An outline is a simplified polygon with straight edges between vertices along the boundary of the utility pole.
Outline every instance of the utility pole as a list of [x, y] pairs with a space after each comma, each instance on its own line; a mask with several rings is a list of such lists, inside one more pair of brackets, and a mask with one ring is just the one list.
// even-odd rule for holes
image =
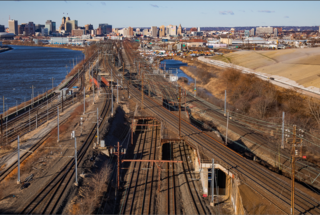
[[95, 99], [94, 86], [93, 73], [93, 69], [92, 72], [92, 82], [93, 96], [93, 104], [95, 104]]
[[144, 84], [143, 86], [144, 82], [143, 84], [144, 78], [143, 71], [141, 74], [142, 77], [140, 78], [142, 78], [141, 83], [141, 95], [142, 99], [141, 104], [141, 110], [143, 110], [143, 106], [144, 98], [143, 93], [144, 95], [143, 89], [144, 91]]
[[196, 97], [196, 79], [195, 79], [194, 92], [194, 97]]
[[53, 77], [49, 79], [53, 80], [52, 81], [52, 90], [54, 87], [54, 81], [55, 79]]
[[18, 157], [18, 177], [17, 184], [20, 184], [20, 143], [19, 134], [18, 137], [18, 142], [17, 140], [18, 149], [17, 153]]
[[62, 103], [62, 111], [60, 112], [63, 112], [64, 106], [64, 92], [66, 91], [62, 91], [62, 97], [61, 95]]
[[99, 145], [99, 112], [97, 107], [97, 145]]
[[84, 89], [84, 109], [83, 114], [85, 114], [85, 86]]
[[281, 148], [284, 149], [284, 132], [285, 128], [284, 130], [285, 116], [285, 112], [283, 112], [282, 117], [282, 137]]
[[130, 97], [130, 95], [129, 92], [130, 94], [129, 90], [131, 79], [131, 74], [129, 70], [129, 75], [128, 88], [128, 100]]
[[[3, 99], [3, 115], [5, 112], [5, 100], [8, 99], [3, 96], [2, 101]], [[0, 97], [0, 99], [1, 99], [1, 98]]]
[[36, 88], [32, 85], [31, 89], [32, 87], [32, 107], [33, 109], [34, 101], [34, 88]]
[[38, 123], [38, 111], [37, 109], [36, 116], [36, 130], [38, 126], [37, 127]]
[[118, 78], [117, 80], [117, 105], [119, 100], [118, 86]]
[[78, 186], [77, 171], [77, 146], [76, 137], [74, 134], [75, 144], [75, 156], [74, 154], [75, 160], [75, 186]]
[[57, 107], [57, 142], [59, 142], [59, 107]]
[[[117, 155], [117, 190], [121, 189], [120, 188], [120, 156], [124, 154], [126, 154], [126, 150], [124, 147], [124, 149], [120, 151], [120, 146], [118, 141], [117, 146], [117, 152], [113, 151], [113, 153], [111, 154]], [[114, 150], [116, 149], [112, 149]]]
[[227, 93], [225, 89], [225, 94], [224, 107], [224, 113], [225, 117], [227, 112], [226, 111], [226, 103]]
[[30, 108], [29, 110], [29, 133], [31, 129], [30, 114]]
[[292, 174], [291, 179], [292, 177], [291, 194], [291, 214], [294, 214], [294, 195], [295, 189], [294, 185], [295, 177], [295, 153], [296, 137], [296, 125], [294, 125], [293, 128], [293, 132], [292, 149]]
[[212, 159], [212, 163], [211, 174], [211, 206], [214, 206], [214, 180], [215, 176], [214, 173], [215, 175], [214, 168], [214, 159]]
[[[112, 113], [111, 114], [113, 117], [113, 78], [112, 76], [111, 87], [111, 92], [112, 90], [111, 95], [111, 101], [112, 105], [111, 103], [112, 109]], [[112, 71], [111, 69], [111, 73], [112, 75]]]
[[226, 132], [225, 145], [227, 145], [228, 135], [228, 126], [229, 116], [229, 112], [227, 112], [227, 121]]
[[3, 113], [1, 116], [1, 141], [2, 145], [4, 145], [3, 134]]
[[179, 103], [179, 138], [181, 138], [181, 88], [179, 85], [179, 99], [178, 97]]
[[48, 99], [47, 101], [47, 123], [48, 121]]

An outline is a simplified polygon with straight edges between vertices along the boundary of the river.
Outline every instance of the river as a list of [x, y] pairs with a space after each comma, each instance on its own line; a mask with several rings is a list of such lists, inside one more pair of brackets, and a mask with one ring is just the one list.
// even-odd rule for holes
[[188, 66], [188, 64], [177, 60], [164, 60], [160, 62], [162, 63], [161, 64], [160, 69], [164, 70], [164, 64], [166, 70], [170, 71], [170, 73], [175, 74], [177, 73], [178, 77], [184, 77], [188, 79], [188, 83], [194, 82], [194, 79], [185, 74], [181, 69], [180, 71], [180, 66]]
[[[186, 63], [181, 62], [183, 61], [168, 59], [170, 60], [165, 60], [161, 61], [160, 68], [161, 69], [163, 70], [165, 64], [165, 69], [169, 71], [169, 72], [173, 74], [177, 74], [179, 78], [182, 77], [184, 77], [188, 79], [188, 84], [196, 82], [195, 81], [195, 80], [189, 76], [184, 73], [180, 68], [182, 66], [188, 66], [188, 64]], [[200, 90], [204, 92], [205, 92], [206, 95], [211, 96], [215, 98], [210, 92], [205, 89], [201, 87], [197, 87], [198, 92]]]
[[54, 86], [57, 86], [65, 77], [68, 71], [69, 73], [73, 67], [73, 60], [75, 66], [77, 61], [78, 62], [83, 59], [84, 55], [81, 51], [77, 51], [66, 49], [58, 48], [23, 46], [12, 46], [12, 50], [0, 53], [0, 111], [1, 114], [3, 111], [3, 103], [2, 98], [5, 97], [5, 106], [11, 107], [16, 105], [16, 101], [18, 104], [31, 99], [32, 90], [31, 86], [34, 86], [34, 94], [35, 96], [46, 91], [46, 89], [52, 89], [52, 76], [54, 79]]

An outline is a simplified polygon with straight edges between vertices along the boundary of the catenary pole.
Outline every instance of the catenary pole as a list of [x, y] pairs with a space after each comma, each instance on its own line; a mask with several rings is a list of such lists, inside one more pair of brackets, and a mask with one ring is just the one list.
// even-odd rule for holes
[[59, 142], [59, 107], [57, 107], [57, 142]]
[[17, 140], [18, 149], [17, 153], [18, 157], [18, 177], [17, 184], [20, 184], [20, 139], [18, 134], [18, 142]]

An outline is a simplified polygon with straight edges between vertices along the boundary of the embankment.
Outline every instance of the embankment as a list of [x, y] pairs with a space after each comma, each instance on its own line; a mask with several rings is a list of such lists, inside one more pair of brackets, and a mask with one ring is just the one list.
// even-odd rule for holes
[[82, 47], [67, 45], [58, 45], [36, 44], [29, 42], [12, 41], [5, 41], [4, 40], [3, 45], [12, 45], [25, 46], [42, 47], [59, 48], [63, 48], [73, 50], [80, 51], [84, 51], [85, 49], [86, 48]]
[[0, 48], [0, 53], [11, 50], [13, 48], [9, 47], [2, 47], [4, 48]]

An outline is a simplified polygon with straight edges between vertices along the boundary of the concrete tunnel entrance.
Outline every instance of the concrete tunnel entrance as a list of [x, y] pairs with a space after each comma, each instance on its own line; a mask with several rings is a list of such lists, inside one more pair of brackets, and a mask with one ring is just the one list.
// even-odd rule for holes
[[[214, 171], [215, 176], [214, 183], [214, 195], [227, 195], [226, 188], [227, 178], [225, 173], [219, 169], [215, 169]], [[212, 178], [211, 169], [210, 167], [208, 170], [208, 193], [210, 196], [212, 192], [211, 181], [210, 179]]]

